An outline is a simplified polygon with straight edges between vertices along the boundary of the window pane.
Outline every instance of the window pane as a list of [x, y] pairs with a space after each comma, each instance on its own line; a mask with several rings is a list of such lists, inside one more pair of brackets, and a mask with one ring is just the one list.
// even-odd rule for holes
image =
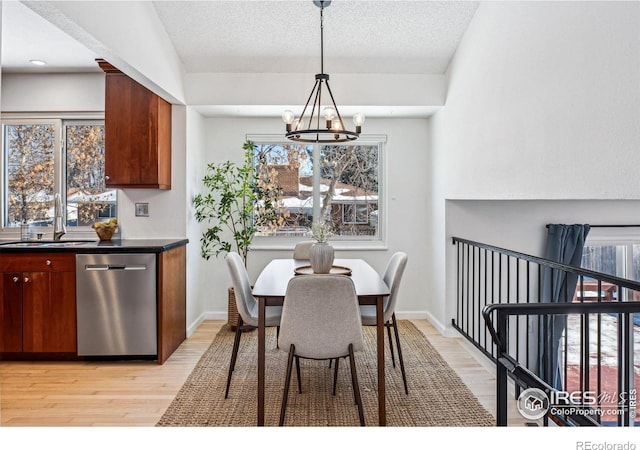
[[603, 245], [605, 246], [584, 246], [581, 267], [591, 270], [615, 276], [622, 276], [622, 267], [618, 267], [618, 254], [624, 250], [623, 246]]
[[378, 166], [378, 145], [326, 145], [321, 147], [320, 156], [320, 190], [322, 203], [321, 216], [324, 220], [333, 223], [337, 236], [378, 236], [378, 185], [379, 179]]
[[8, 227], [17, 227], [23, 220], [36, 225], [44, 225], [51, 224], [53, 215], [54, 171], [55, 126], [51, 124], [21, 124], [4, 126], [5, 133], [4, 138], [7, 181], [7, 188], [4, 201], [6, 208], [5, 221], [4, 225]]
[[116, 191], [112, 189], [106, 189], [104, 177], [104, 126], [95, 124], [65, 125], [66, 161], [67, 189], [67, 225], [72, 226], [86, 226], [92, 224], [96, 221], [117, 217], [116, 202]]
[[[258, 235], [301, 236], [305, 234], [312, 222], [313, 216], [313, 168], [312, 157], [313, 149], [312, 145], [282, 144], [257, 144], [255, 148], [255, 165], [262, 187], [273, 193], [272, 203], [275, 205], [277, 216], [276, 222], [261, 226]], [[255, 214], [261, 214], [260, 206]]]
[[[272, 197], [277, 216], [276, 223], [262, 226], [258, 235], [299, 236], [305, 235], [314, 220], [332, 223], [336, 236], [364, 237], [379, 236], [378, 217], [379, 145], [319, 145], [315, 147], [310, 144], [306, 145], [277, 143], [273, 144], [257, 144], [255, 150], [255, 166], [259, 176], [261, 185], [275, 193]], [[265, 212], [258, 207], [256, 213], [258, 220]], [[317, 168], [314, 176], [314, 151]]]

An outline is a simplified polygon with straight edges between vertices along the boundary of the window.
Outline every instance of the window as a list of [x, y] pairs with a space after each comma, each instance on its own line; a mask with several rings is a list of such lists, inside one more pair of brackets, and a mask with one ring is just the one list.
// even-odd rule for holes
[[379, 240], [381, 236], [380, 222], [381, 150], [384, 138], [372, 140], [359, 140], [357, 144], [352, 143], [336, 145], [287, 143], [253, 139], [256, 143], [254, 160], [261, 182], [276, 188], [277, 222], [269, 227], [263, 227], [258, 234], [264, 236], [304, 236], [313, 221], [325, 221], [331, 223], [335, 232], [335, 239], [364, 240]]
[[345, 224], [369, 224], [369, 204], [359, 204], [354, 202], [353, 204], [345, 204], [342, 210], [343, 214], [342, 221]]
[[[640, 245], [634, 242], [638, 239], [612, 238], [599, 239], [597, 235], [588, 239], [583, 249], [581, 267], [587, 269], [631, 280], [640, 281]], [[617, 356], [619, 347], [618, 334], [620, 325], [616, 314], [594, 314], [589, 317], [589, 330], [598, 337], [590, 337], [590, 350], [592, 354], [598, 352], [602, 362], [601, 372], [603, 392], [616, 392], [618, 369]], [[574, 301], [595, 302], [640, 301], [640, 293], [606, 282], [599, 283], [593, 279], [586, 277], [578, 284]], [[567, 377], [567, 391], [580, 390], [580, 378], [577, 374], [582, 355], [579, 347], [583, 334], [583, 324], [577, 316], [569, 316], [567, 320], [567, 329], [565, 334], [568, 366]], [[640, 314], [634, 314], [631, 323], [633, 336], [629, 351], [634, 370], [634, 376], [631, 381], [632, 387], [640, 387]], [[617, 417], [604, 415], [602, 421], [615, 423]], [[615, 409], [615, 404], [605, 404], [611, 409]], [[639, 405], [636, 410], [640, 411]]]
[[[640, 245], [631, 243], [619, 244], [589, 242], [584, 246], [581, 267], [587, 269], [611, 275], [636, 281], [640, 281]], [[618, 291], [617, 286], [602, 282], [601, 300], [606, 301], [618, 300]], [[636, 301], [640, 300], [640, 293], [624, 290], [622, 301]], [[597, 299], [597, 289], [594, 289], [591, 295]], [[585, 290], [585, 297], [589, 296], [589, 291]], [[633, 298], [625, 298], [632, 294]]]
[[106, 189], [104, 182], [104, 120], [31, 119], [23, 118], [3, 120], [3, 168], [5, 183], [2, 190], [3, 228], [14, 228], [25, 222], [35, 226], [52, 226], [54, 214], [54, 195], [58, 192], [65, 201], [66, 222], [69, 227], [88, 226], [96, 221], [116, 217], [117, 210], [116, 191]]

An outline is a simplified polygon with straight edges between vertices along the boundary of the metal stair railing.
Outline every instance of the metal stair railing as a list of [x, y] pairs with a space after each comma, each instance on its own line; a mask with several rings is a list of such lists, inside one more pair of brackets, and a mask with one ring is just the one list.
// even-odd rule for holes
[[[496, 361], [497, 367], [496, 380], [497, 426], [507, 426], [507, 382], [509, 373], [521, 388], [535, 387], [542, 390], [550, 397], [552, 391], [557, 391], [532, 372], [524, 367], [509, 355], [509, 337], [508, 322], [510, 316], [523, 316], [560, 315], [577, 314], [581, 315], [611, 313], [617, 314], [630, 326], [631, 314], [640, 312], [640, 302], [616, 302], [614, 303], [585, 303], [523, 304], [492, 304], [483, 308], [482, 314], [490, 334], [498, 349]], [[569, 425], [599, 425], [599, 422], [583, 411], [577, 411], [559, 418]], [[635, 402], [628, 401], [620, 405], [622, 425], [629, 426], [635, 416]], [[632, 358], [630, 352], [624, 352], [621, 366], [632, 369]], [[621, 392], [631, 392], [630, 377], [624, 377]], [[631, 334], [627, 333], [622, 344], [628, 349], [631, 345]], [[491, 317], [495, 312], [495, 322]]]
[[[453, 244], [457, 246], [456, 313], [451, 322], [453, 327], [496, 365], [501, 374], [498, 393], [500, 409], [504, 407], [506, 396], [506, 385], [502, 377], [505, 373], [514, 383], [517, 396], [522, 389], [533, 387], [549, 392], [553, 391], [552, 372], [556, 370], [549, 355], [554, 333], [552, 321], [565, 317], [568, 323], [560, 339], [562, 348], [559, 365], [563, 382], [580, 392], [594, 391], [599, 399], [594, 412], [602, 411], [601, 397], [606, 397], [607, 389], [617, 394], [630, 397], [640, 383], [640, 302], [640, 283], [635, 281], [564, 264], [491, 245], [454, 237]], [[616, 421], [618, 426], [634, 425], [635, 406], [629, 397], [627, 408], [615, 417], [608, 416], [569, 417], [545, 417], [543, 425], [548, 425], [548, 419], [570, 425], [592, 425]], [[559, 303], [542, 303], [548, 291], [543, 289], [543, 277], [560, 273], [571, 274], [578, 280], [576, 286], [564, 286], [564, 296]], [[489, 325], [485, 325], [485, 311], [502, 315]], [[506, 410], [500, 410], [499, 424], [506, 424]]]

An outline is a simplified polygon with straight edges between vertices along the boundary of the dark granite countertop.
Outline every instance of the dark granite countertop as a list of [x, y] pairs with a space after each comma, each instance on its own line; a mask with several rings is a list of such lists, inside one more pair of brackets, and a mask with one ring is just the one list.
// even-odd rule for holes
[[93, 253], [160, 253], [174, 248], [188, 244], [188, 239], [115, 239], [111, 241], [102, 242], [97, 240], [63, 240], [57, 242], [49, 241], [0, 241], [0, 253], [31, 253], [40, 252]]

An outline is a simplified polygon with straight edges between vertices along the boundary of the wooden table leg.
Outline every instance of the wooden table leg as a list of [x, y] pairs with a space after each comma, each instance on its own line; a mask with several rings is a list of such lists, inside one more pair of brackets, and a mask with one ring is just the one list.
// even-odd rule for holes
[[257, 426], [264, 426], [265, 385], [265, 319], [266, 307], [264, 298], [258, 298], [259, 305], [258, 338], [258, 409]]
[[378, 297], [376, 304], [377, 330], [377, 349], [378, 381], [378, 399], [379, 409], [378, 413], [380, 426], [386, 426], [386, 399], [385, 384], [384, 351], [384, 320], [383, 305], [384, 297]]

